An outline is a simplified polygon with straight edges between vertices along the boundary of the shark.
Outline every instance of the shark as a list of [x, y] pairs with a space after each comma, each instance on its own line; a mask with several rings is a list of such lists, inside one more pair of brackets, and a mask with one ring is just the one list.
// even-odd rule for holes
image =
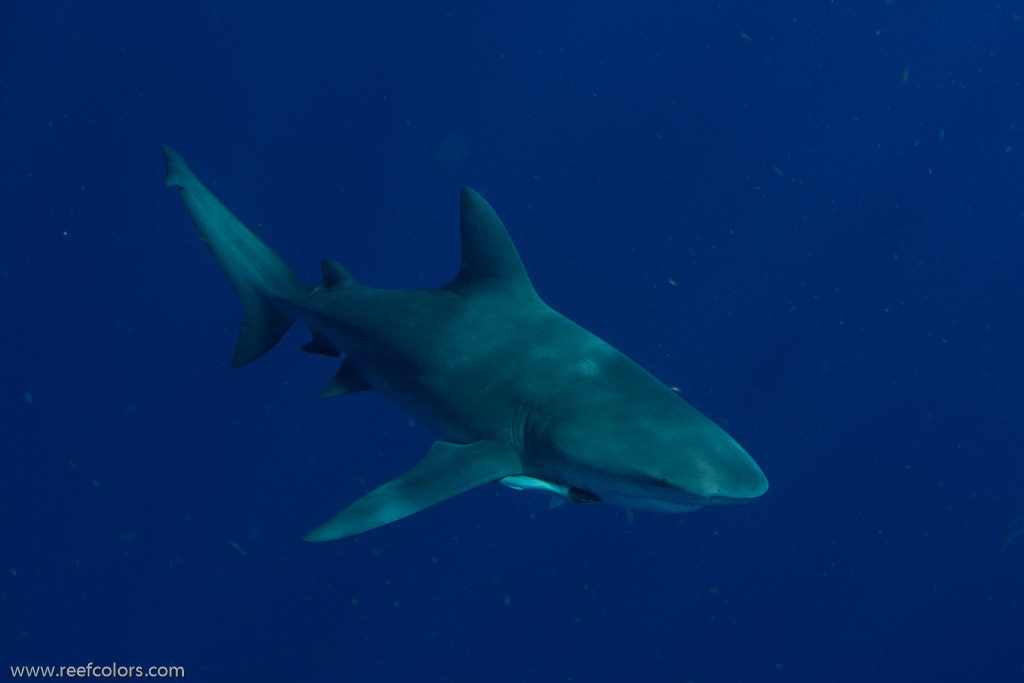
[[765, 493], [769, 484], [759, 465], [726, 431], [617, 349], [546, 305], [533, 287], [510, 235], [490, 204], [468, 186], [462, 189], [459, 204], [461, 263], [455, 278], [438, 289], [386, 290], [363, 285], [340, 263], [323, 258], [319, 284], [302, 284], [285, 262], [225, 207], [170, 147], [162, 146], [166, 167], [165, 186], [175, 187], [200, 236], [242, 300], [244, 314], [230, 366], [243, 366], [266, 354], [300, 318], [312, 335], [301, 351], [343, 359], [319, 395], [327, 399], [372, 390], [392, 401], [440, 437], [413, 468], [367, 493], [305, 535], [304, 540], [318, 542], [349, 537], [399, 520], [485, 484], [497, 482], [514, 489], [547, 493], [559, 502], [612, 504], [630, 509], [683, 513], [704, 507], [747, 502]]

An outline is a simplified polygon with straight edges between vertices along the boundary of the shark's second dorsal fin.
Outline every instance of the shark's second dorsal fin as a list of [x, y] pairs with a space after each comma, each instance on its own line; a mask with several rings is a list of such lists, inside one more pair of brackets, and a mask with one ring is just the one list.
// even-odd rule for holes
[[313, 289], [310, 295], [323, 291], [334, 292], [343, 289], [356, 286], [357, 282], [348, 270], [334, 260], [325, 257], [321, 262], [322, 279]]
[[464, 186], [460, 199], [461, 263], [458, 275], [444, 288], [459, 293], [464, 293], [478, 287], [492, 287], [505, 290], [512, 295], [536, 296], [525, 269], [507, 230], [491, 206], [474, 190]]

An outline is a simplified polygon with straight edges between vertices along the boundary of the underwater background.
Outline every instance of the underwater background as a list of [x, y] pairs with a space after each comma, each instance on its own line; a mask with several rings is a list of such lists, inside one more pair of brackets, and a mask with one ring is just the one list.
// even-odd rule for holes
[[[0, 444], [4, 473], [0, 487], [0, 661], [1, 665], [182, 665], [190, 679], [218, 681], [1007, 681], [1024, 680], [1024, 538], [994, 554], [1011, 522], [1024, 512], [1022, 301], [1024, 294], [1024, 4], [1017, 2], [448, 2], [297, 3], [189, 1], [173, 3], [9, 3], [0, 22]], [[333, 257], [369, 286], [440, 287], [458, 268], [458, 191], [470, 184], [491, 202], [508, 227], [539, 293], [552, 306], [625, 352], [730, 432], [764, 469], [772, 488], [752, 503], [671, 517], [595, 504], [549, 508], [546, 496], [487, 485], [394, 524], [337, 542], [308, 545], [300, 537], [367, 490], [409, 468], [426, 453], [435, 436], [375, 394], [317, 400], [337, 361], [296, 352], [308, 334], [298, 325], [257, 364], [228, 370], [242, 306], [164, 180], [159, 144], [173, 145], [214, 192], [310, 283], [319, 280], [319, 258]]]

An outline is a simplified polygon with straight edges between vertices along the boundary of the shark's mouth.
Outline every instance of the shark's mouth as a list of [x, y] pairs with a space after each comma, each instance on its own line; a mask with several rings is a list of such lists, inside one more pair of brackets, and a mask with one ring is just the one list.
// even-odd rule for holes
[[713, 496], [708, 500], [708, 504], [713, 505], [723, 505], [744, 504], [750, 502], [754, 498], [744, 497]]
[[664, 513], [677, 514], [695, 511], [709, 505], [720, 505], [737, 504], [749, 502], [750, 498], [734, 498], [726, 496], [713, 496], [709, 498], [694, 496], [682, 499], [678, 498], [672, 499], [650, 498], [627, 496], [611, 496], [607, 494], [601, 499], [605, 502], [632, 509], [653, 511]]
[[701, 501], [696, 501], [673, 500], [635, 496], [610, 494], [606, 493], [601, 500], [607, 503], [628, 509], [649, 511], [662, 513], [677, 514], [695, 511], [703, 507], [708, 503]]
[[727, 496], [719, 496], [703, 497], [681, 492], [673, 498], [659, 498], [610, 493], [597, 494], [588, 490], [563, 485], [523, 475], [515, 475], [503, 478], [498, 482], [516, 490], [529, 490], [547, 493], [558, 499], [579, 504], [598, 502], [603, 502], [626, 508], [676, 514], [694, 511], [709, 505], [720, 505], [737, 504], [749, 502], [750, 498], [735, 498]]

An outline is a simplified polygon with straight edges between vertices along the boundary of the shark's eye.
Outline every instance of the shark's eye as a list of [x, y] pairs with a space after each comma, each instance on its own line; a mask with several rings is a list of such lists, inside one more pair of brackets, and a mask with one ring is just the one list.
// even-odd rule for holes
[[660, 483], [666, 487], [669, 483], [669, 478], [666, 476], [662, 476], [660, 479]]

